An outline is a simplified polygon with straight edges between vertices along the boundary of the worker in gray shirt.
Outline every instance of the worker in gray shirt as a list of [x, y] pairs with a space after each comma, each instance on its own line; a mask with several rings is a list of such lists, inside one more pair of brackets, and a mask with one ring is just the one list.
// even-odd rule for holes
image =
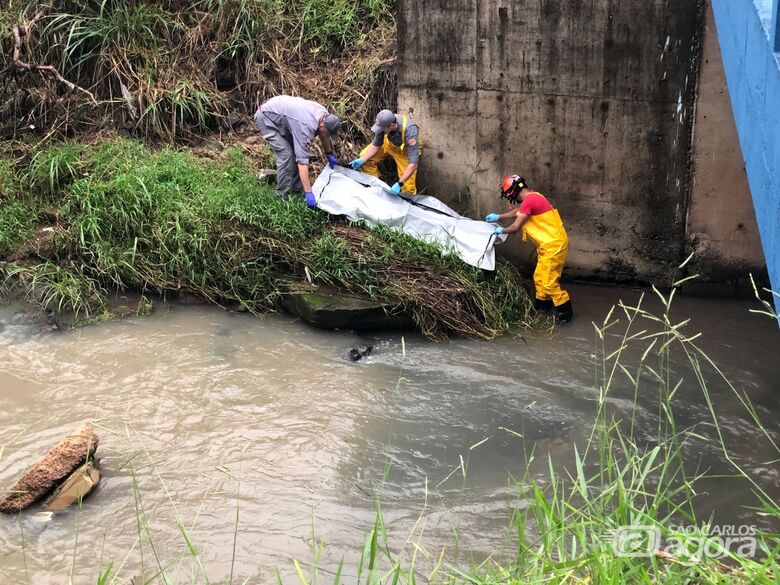
[[358, 158], [352, 161], [349, 165], [354, 169], [360, 169], [364, 172], [376, 177], [380, 176], [376, 165], [388, 156], [392, 157], [396, 164], [398, 180], [390, 189], [391, 194], [398, 195], [401, 191], [412, 194], [416, 193], [416, 176], [422, 145], [418, 126], [404, 115], [394, 114], [391, 110], [384, 109], [379, 112], [371, 129], [375, 135], [372, 143], [361, 151]]
[[332, 138], [337, 136], [341, 126], [339, 118], [334, 114], [329, 114], [326, 108], [319, 103], [294, 96], [280, 95], [265, 101], [258, 109], [254, 116], [255, 123], [262, 136], [276, 156], [277, 178], [277, 194], [286, 198], [291, 191], [299, 190], [304, 192], [307, 204], [311, 207], [316, 205], [309, 177], [310, 144], [315, 136], [319, 136], [330, 166], [334, 167], [338, 162], [333, 152]]

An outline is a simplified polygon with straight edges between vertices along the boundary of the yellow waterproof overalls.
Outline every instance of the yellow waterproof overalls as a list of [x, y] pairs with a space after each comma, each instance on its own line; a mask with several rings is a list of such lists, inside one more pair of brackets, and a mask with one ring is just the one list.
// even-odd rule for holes
[[[366, 161], [360, 170], [375, 177], [379, 177], [378, 163], [383, 160], [389, 155], [393, 158], [397, 167], [398, 179], [402, 176], [409, 164], [409, 160], [405, 148], [406, 144], [405, 135], [408, 122], [408, 117], [402, 115], [401, 142], [400, 146], [396, 146], [389, 140], [389, 136], [385, 133], [383, 143], [379, 150], [371, 159]], [[404, 183], [401, 192], [416, 194], [416, 179], [417, 169]], [[370, 146], [370, 145], [362, 150], [359, 155], [362, 159]], [[418, 134], [419, 148], [419, 153], [422, 154], [422, 141]]]
[[557, 209], [552, 209], [540, 214], [529, 216], [522, 226], [523, 241], [530, 239], [535, 245], [537, 249], [537, 264], [534, 272], [535, 294], [537, 299], [542, 300], [552, 299], [554, 306], [559, 306], [571, 299], [566, 291], [560, 288], [559, 282], [567, 255], [568, 249], [568, 237]]

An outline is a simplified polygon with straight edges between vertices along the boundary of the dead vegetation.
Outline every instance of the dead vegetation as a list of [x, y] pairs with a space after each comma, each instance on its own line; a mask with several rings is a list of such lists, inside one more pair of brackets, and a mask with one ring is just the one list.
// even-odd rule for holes
[[0, 50], [7, 57], [0, 73], [0, 139], [24, 139], [31, 142], [58, 137], [80, 137], [112, 128], [150, 142], [198, 144], [204, 135], [226, 136], [251, 122], [251, 115], [261, 100], [282, 93], [301, 95], [327, 105], [346, 119], [347, 140], [339, 144], [346, 157], [365, 139], [366, 125], [379, 107], [395, 107], [394, 2], [383, 0], [303, 0], [294, 3], [283, 0], [214, 0], [149, 2], [126, 0], [53, 0], [42, 2], [10, 0], [0, 15]]

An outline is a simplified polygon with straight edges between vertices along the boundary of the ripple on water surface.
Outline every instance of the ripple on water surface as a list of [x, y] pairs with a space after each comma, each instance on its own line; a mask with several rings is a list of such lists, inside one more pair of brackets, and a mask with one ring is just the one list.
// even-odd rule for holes
[[[186, 555], [177, 517], [188, 527], [213, 582], [230, 574], [237, 509], [239, 514], [234, 574], [266, 583], [278, 566], [284, 575], [293, 575], [290, 558], [311, 559], [312, 537], [324, 539], [323, 567], [334, 567], [343, 555], [349, 567], [374, 521], [375, 496], [380, 497], [390, 533], [400, 547], [414, 526], [425, 527], [425, 543], [432, 552], [453, 544], [453, 526], [459, 526], [461, 546], [478, 554], [512, 549], [506, 529], [517, 495], [508, 477], [521, 477], [531, 448], [543, 463], [548, 453], [562, 465], [573, 461], [573, 442], [585, 439], [596, 408], [593, 320], [601, 323], [609, 305], [621, 298], [636, 300], [637, 292], [574, 286], [577, 320], [566, 329], [485, 343], [462, 340], [431, 344], [412, 334], [404, 337], [388, 333], [365, 339], [348, 332], [322, 332], [283, 316], [254, 318], [205, 307], [175, 307], [146, 318], [129, 319], [57, 334], [39, 334], [23, 313], [0, 309], [0, 417], [3, 484], [8, 484], [30, 463], [85, 420], [98, 421], [104, 478], [98, 491], [84, 502], [82, 510], [70, 510], [44, 525], [29, 516], [0, 518], [0, 582], [59, 583], [72, 568], [76, 583], [94, 583], [98, 568], [112, 562], [128, 574], [141, 574], [136, 539], [141, 508], [158, 554], [171, 561]], [[751, 335], [744, 334], [748, 308], [738, 302], [698, 303], [683, 299], [681, 312], [690, 311], [710, 338], [708, 350], [729, 345], [722, 365], [772, 418], [777, 415], [778, 339], [774, 325], [750, 321]], [[777, 490], [777, 470], [767, 472], [765, 453], [747, 445], [759, 437], [736, 405], [723, 401], [723, 413], [733, 424], [726, 433], [741, 444], [736, 455]], [[707, 414], [695, 384], [684, 384], [675, 401], [682, 417], [694, 420]], [[642, 395], [637, 413], [640, 435], [652, 442], [658, 405], [655, 397]], [[743, 496], [720, 489], [712, 504], [738, 518]], [[615, 412], [628, 416], [634, 408], [631, 389], [617, 390], [610, 403]], [[717, 467], [722, 457], [713, 445], [693, 444], [689, 454]], [[353, 364], [345, 358], [345, 349], [368, 342], [376, 346], [371, 356]], [[143, 551], [147, 574], [153, 557], [147, 543]], [[461, 455], [469, 468], [466, 480], [459, 469]], [[546, 463], [529, 471], [543, 478]], [[727, 397], [727, 389], [714, 387], [714, 396]], [[707, 318], [717, 306], [719, 322]]]

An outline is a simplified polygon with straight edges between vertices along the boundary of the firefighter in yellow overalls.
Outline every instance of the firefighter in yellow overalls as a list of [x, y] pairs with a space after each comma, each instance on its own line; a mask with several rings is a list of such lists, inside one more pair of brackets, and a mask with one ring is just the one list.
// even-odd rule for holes
[[572, 304], [568, 293], [560, 287], [560, 280], [568, 250], [568, 237], [558, 212], [542, 194], [530, 190], [525, 180], [516, 174], [504, 178], [501, 187], [501, 197], [508, 200], [509, 211], [501, 214], [490, 213], [486, 218], [487, 223], [507, 219], [514, 219], [513, 223], [505, 228], [499, 226], [495, 230], [496, 234], [517, 232], [522, 229], [523, 240], [531, 240], [537, 248], [537, 265], [534, 272], [535, 294], [535, 306], [537, 310], [551, 311], [554, 307], [557, 314], [557, 320], [561, 323], [570, 321], [573, 315]]
[[350, 162], [351, 169], [359, 169], [366, 173], [375, 177], [379, 177], [377, 164], [388, 156], [392, 157], [396, 164], [398, 180], [390, 189], [391, 193], [397, 195], [401, 192], [412, 194], [416, 194], [416, 175], [422, 146], [418, 126], [406, 116], [395, 114], [391, 110], [384, 109], [379, 112], [371, 129], [375, 135], [372, 143], [361, 151], [358, 158]]

